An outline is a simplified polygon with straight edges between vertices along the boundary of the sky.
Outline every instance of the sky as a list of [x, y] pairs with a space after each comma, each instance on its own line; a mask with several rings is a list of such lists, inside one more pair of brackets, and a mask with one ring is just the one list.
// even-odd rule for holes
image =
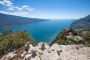
[[90, 0], [0, 0], [0, 13], [8, 14], [13, 15], [25, 17], [35, 18], [50, 19], [78, 19], [86, 16], [90, 14]]

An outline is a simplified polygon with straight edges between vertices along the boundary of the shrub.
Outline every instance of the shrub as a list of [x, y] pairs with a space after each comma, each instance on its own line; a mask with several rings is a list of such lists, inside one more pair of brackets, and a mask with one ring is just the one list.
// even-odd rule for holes
[[[61, 31], [57, 36], [54, 41], [51, 42], [51, 45], [55, 43], [57, 43], [63, 45], [76, 44], [82, 44], [86, 43], [84, 42], [89, 43], [89, 41], [87, 42], [86, 40], [90, 40], [88, 38], [90, 35], [90, 33], [89, 33], [84, 36], [83, 35], [85, 34], [81, 34], [81, 31], [75, 31], [71, 29], [70, 29], [66, 31], [65, 30]], [[69, 34], [66, 33], [71, 32], [73, 33], [71, 38], [69, 38], [65, 37]], [[79, 41], [74, 38], [77, 36], [83, 38], [83, 39]], [[89, 44], [88, 43], [88, 45], [89, 45]]]
[[[8, 31], [5, 33], [6, 32], [2, 32], [2, 35], [0, 37], [0, 56], [2, 56], [4, 54], [8, 53], [9, 51], [13, 51], [13, 50], [21, 47], [24, 46], [27, 41], [30, 41], [31, 44], [35, 46], [36, 45], [36, 41], [35, 43], [34, 38], [33, 40], [30, 34], [29, 34], [25, 31], [20, 31], [7, 33]], [[4, 33], [4, 34], [3, 35], [3, 33]]]

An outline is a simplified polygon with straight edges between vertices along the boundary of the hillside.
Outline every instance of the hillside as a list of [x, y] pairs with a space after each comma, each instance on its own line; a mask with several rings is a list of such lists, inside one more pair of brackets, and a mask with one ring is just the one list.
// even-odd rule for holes
[[44, 19], [30, 18], [23, 17], [10, 15], [0, 13], [0, 29], [7, 28], [11, 28], [15, 26], [27, 24], [31, 24], [34, 23], [39, 22], [48, 21]]
[[85, 17], [77, 20], [72, 23], [71, 26], [72, 29], [82, 29], [86, 30], [89, 29], [90, 31], [90, 15], [89, 15]]
[[[90, 46], [90, 15], [86, 16], [86, 17], [76, 20], [71, 24], [70, 29], [65, 29], [60, 32], [55, 39], [55, 41], [54, 39], [51, 43], [51, 45], [55, 43], [67, 45], [70, 44], [84, 44], [86, 46]], [[82, 42], [83, 43], [79, 43], [80, 39]]]

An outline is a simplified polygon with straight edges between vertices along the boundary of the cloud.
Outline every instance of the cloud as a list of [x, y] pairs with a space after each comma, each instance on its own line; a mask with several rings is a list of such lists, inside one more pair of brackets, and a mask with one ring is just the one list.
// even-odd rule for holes
[[9, 12], [1, 11], [0, 12], [0, 13], [7, 14], [9, 14]]
[[27, 5], [20, 6], [22, 7], [20, 8], [25, 9], [29, 11], [33, 11], [31, 10], [35, 9]]
[[33, 8], [27, 5], [25, 5], [21, 6], [17, 7], [19, 6], [11, 6], [6, 10], [13, 10], [24, 11], [31, 11], [35, 8]]
[[30, 13], [28, 12], [19, 11], [15, 12], [12, 12], [0, 11], [0, 13], [5, 14], [7, 14], [17, 16], [26, 17], [30, 17]]
[[0, 0], [0, 4], [7, 7], [6, 8], [5, 10], [1, 10], [0, 13], [8, 14], [13, 15], [25, 17], [29, 17], [30, 16], [30, 12], [35, 8], [30, 7], [32, 6], [26, 5], [18, 6], [14, 6], [12, 2], [10, 1], [12, 0], [2, 0], [1, 2]]
[[23, 5], [22, 8], [29, 8], [31, 6], [25, 5]]
[[0, 0], [0, 4], [6, 6], [12, 6], [13, 3], [9, 0], [2, 0], [1, 2]]
[[11, 11], [15, 10], [12, 6], [10, 7], [8, 7], [7, 10], [13, 10]]

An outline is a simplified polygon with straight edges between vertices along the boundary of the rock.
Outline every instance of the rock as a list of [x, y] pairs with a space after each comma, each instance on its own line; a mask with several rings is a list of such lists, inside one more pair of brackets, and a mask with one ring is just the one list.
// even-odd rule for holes
[[14, 52], [9, 52], [11, 53], [8, 53], [6, 57], [9, 58], [11, 58], [17, 55], [18, 54], [14, 54]]
[[57, 51], [61, 51], [62, 50], [60, 46], [56, 43], [52, 45], [49, 49], [50, 51], [54, 51], [52, 50]]
[[61, 47], [63, 51], [67, 51], [67, 52], [72, 50], [75, 49], [75, 45], [60, 45], [60, 47]]
[[23, 60], [30, 60], [31, 58], [31, 54], [27, 54], [24, 58]]
[[89, 55], [90, 55], [89, 52], [90, 54], [90, 47], [83, 47], [82, 49], [84, 50], [84, 54]]
[[77, 58], [79, 60], [89, 60], [87, 57], [87, 55], [78, 55]]
[[32, 60], [40, 60], [40, 59], [37, 55], [36, 57], [29, 59]]
[[23, 57], [28, 53], [26, 51], [22, 53], [21, 56], [22, 57]]
[[[43, 52], [48, 50], [50, 46], [46, 43], [44, 42], [39, 43], [36, 47], [37, 51], [42, 54]], [[41, 45], [44, 44], [44, 46]], [[43, 48], [42, 49], [42, 47], [43, 47]]]
[[61, 49], [59, 45], [55, 43], [56, 44], [53, 44], [49, 49], [49, 53], [50, 51], [49, 56], [50, 60], [60, 60], [60, 55], [59, 57], [61, 50]]
[[34, 47], [30, 44], [29, 43], [29, 48], [28, 53], [31, 53], [31, 51]]
[[69, 60], [78, 60], [78, 57], [76, 56], [70, 56]]
[[27, 52], [24, 47], [19, 49], [14, 52], [11, 52], [2, 57], [0, 60], [90, 60], [90, 47], [86, 47], [82, 46], [82, 47], [79, 45], [59, 45], [56, 43], [51, 46], [51, 48], [47, 43], [43, 42], [45, 43], [42, 42], [40, 43], [36, 46], [34, 47], [30, 44], [27, 45], [26, 43], [25, 47], [27, 47], [28, 45], [29, 48]]
[[41, 60], [50, 60], [50, 53], [47, 52], [49, 51], [45, 51], [41, 56], [41, 58], [40, 56]]
[[37, 51], [36, 47], [32, 47], [34, 48], [30, 49], [31, 52], [26, 55], [24, 59], [25, 60], [25, 59], [28, 60], [40, 60], [39, 55]]
[[9, 52], [7, 55], [3, 56], [0, 60], [9, 60], [15, 56], [18, 55], [13, 52]]
[[71, 54], [65, 51], [64, 51], [60, 53], [60, 59], [63, 60], [69, 60], [71, 55], [69, 55]]
[[58, 55], [57, 51], [54, 50], [53, 52], [52, 50], [49, 56], [50, 60], [60, 60], [60, 56]]

